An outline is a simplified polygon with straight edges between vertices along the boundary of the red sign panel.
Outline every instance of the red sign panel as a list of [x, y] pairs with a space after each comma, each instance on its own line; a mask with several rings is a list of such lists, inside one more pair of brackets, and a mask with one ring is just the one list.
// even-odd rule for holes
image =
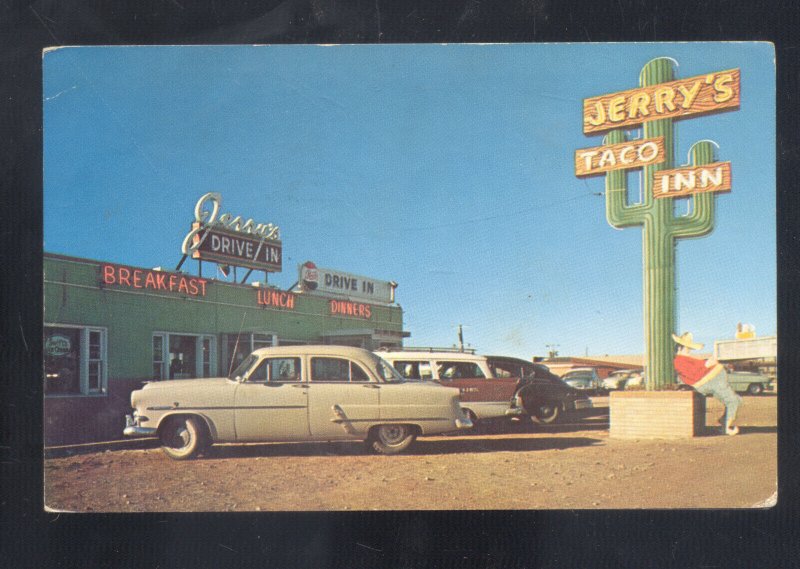
[[101, 283], [105, 285], [112, 285], [135, 289], [160, 291], [197, 296], [206, 296], [207, 279], [187, 275], [108, 264], [103, 264], [101, 268]]

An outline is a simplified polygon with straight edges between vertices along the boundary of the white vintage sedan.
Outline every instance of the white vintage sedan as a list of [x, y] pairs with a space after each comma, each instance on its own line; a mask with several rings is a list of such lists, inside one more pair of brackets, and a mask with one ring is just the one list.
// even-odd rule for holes
[[131, 394], [132, 415], [126, 416], [126, 436], [158, 436], [165, 453], [173, 459], [188, 459], [215, 442], [230, 442], [365, 440], [374, 451], [385, 454], [395, 454], [407, 449], [418, 435], [428, 435], [469, 428], [473, 425], [460, 406], [459, 390], [432, 383], [407, 382], [384, 360], [367, 350], [352, 347], [304, 345], [256, 349], [229, 377], [151, 382]]

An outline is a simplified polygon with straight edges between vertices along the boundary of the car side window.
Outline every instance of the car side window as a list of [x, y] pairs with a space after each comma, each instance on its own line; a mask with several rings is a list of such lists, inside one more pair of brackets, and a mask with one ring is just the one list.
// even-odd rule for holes
[[428, 380], [432, 379], [432, 371], [430, 362], [424, 361], [396, 361], [394, 364], [394, 368], [404, 377], [408, 379], [423, 380]]
[[320, 382], [367, 382], [370, 380], [363, 368], [356, 363], [347, 359], [319, 357], [315, 357], [311, 359], [311, 381]]
[[269, 360], [269, 382], [297, 382], [301, 380], [301, 367], [300, 358], [277, 358]]
[[439, 361], [437, 365], [438, 374], [440, 379], [447, 380], [466, 378], [485, 378], [485, 375], [478, 364], [471, 362], [465, 362]]
[[269, 365], [268, 367], [268, 360], [262, 360], [258, 365], [254, 371], [249, 375], [247, 379], [248, 383], [263, 383], [267, 381]]
[[253, 372], [248, 376], [248, 383], [283, 382], [295, 382], [300, 381], [300, 358], [269, 358], [261, 361]]
[[500, 378], [522, 377], [522, 372], [521, 368], [518, 364], [507, 362], [490, 361], [489, 366], [495, 378]]
[[350, 361], [350, 377], [351, 381], [356, 382], [369, 382], [369, 377], [363, 369], [357, 363]]

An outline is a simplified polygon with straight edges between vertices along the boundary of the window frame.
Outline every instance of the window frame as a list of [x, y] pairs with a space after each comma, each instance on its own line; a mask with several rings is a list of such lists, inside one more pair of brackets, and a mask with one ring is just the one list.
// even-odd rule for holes
[[[203, 354], [203, 344], [204, 340], [210, 340], [208, 369], [209, 367], [209, 376], [196, 374], [196, 378], [216, 377], [218, 373], [217, 342], [217, 338], [215, 334], [203, 333], [197, 333], [175, 332], [159, 330], [151, 333], [151, 381], [170, 381], [169, 376], [169, 344], [170, 336], [183, 336], [194, 337], [195, 341], [195, 369], [202, 374], [205, 366]], [[155, 356], [155, 339], [161, 337], [161, 349], [162, 357], [160, 378], [156, 378], [152, 377], [152, 371], [156, 363]]]
[[[266, 356], [262, 358], [252, 367], [250, 372], [246, 374], [242, 381], [243, 383], [266, 384], [288, 384], [303, 383], [302, 371], [303, 367], [303, 358], [299, 356], [276, 356]], [[297, 379], [288, 381], [276, 381], [272, 379], [271, 363], [276, 360], [294, 360], [296, 369], [298, 373]], [[267, 376], [265, 380], [253, 380], [253, 374], [263, 365], [267, 365]]]
[[[443, 381], [450, 381], [462, 379], [475, 379], [486, 380], [490, 378], [479, 363], [475, 361], [463, 360], [456, 360], [438, 359], [434, 362], [438, 378]], [[470, 375], [458, 377], [444, 377], [442, 372], [452, 366], [462, 366], [464, 365], [471, 365], [480, 372], [480, 375]]]
[[[43, 325], [43, 331], [46, 335], [47, 328], [62, 328], [80, 330], [79, 376], [79, 391], [71, 393], [48, 393], [44, 390], [47, 386], [43, 385], [44, 397], [108, 397], [108, 352], [107, 348], [108, 338], [108, 331], [107, 327], [87, 325], [80, 325], [46, 322]], [[95, 388], [89, 388], [89, 374], [90, 362], [99, 362], [100, 366], [99, 377], [99, 386]], [[90, 360], [90, 337], [92, 332], [99, 333], [100, 337], [100, 358], [94, 358]]]
[[[434, 380], [434, 367], [429, 359], [399, 359], [393, 361], [391, 365], [398, 373], [406, 379], [414, 381], [430, 381]], [[419, 377], [407, 377], [396, 367], [399, 365], [416, 365], [416, 367]], [[422, 369], [424, 365], [427, 369], [427, 376], [423, 376]]]
[[[308, 378], [309, 383], [334, 384], [348, 384], [352, 383], [357, 384], [375, 383], [375, 379], [371, 375], [361, 364], [347, 357], [331, 356], [313, 355], [309, 357]], [[323, 360], [335, 360], [348, 362], [348, 380], [336, 380], [314, 379], [314, 360], [318, 359]], [[353, 381], [353, 366], [355, 365], [363, 372], [366, 377], [365, 381], [361, 380], [357, 381]]]

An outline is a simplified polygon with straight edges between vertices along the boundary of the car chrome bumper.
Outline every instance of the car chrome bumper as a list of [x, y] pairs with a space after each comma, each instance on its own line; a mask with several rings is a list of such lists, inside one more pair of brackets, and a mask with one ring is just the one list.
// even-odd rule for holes
[[585, 409], [593, 407], [592, 401], [588, 399], [579, 399], [574, 401], [574, 409], [577, 410]]
[[134, 415], [126, 415], [126, 426], [122, 433], [126, 436], [155, 436], [157, 429], [155, 428], [143, 427], [139, 426], [139, 418]]
[[155, 428], [151, 428], [135, 426], [129, 426], [124, 429], [123, 434], [126, 436], [153, 436], [157, 433]]
[[505, 415], [508, 416], [519, 416], [524, 414], [525, 412], [524, 408], [520, 407], [512, 407], [510, 408], [505, 410]]

